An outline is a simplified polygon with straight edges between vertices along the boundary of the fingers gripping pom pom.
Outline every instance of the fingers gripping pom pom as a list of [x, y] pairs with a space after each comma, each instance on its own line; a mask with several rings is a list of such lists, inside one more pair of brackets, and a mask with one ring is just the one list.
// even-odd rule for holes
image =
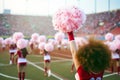
[[85, 21], [86, 19], [86, 15], [83, 13], [85, 12], [83, 12], [78, 8], [74, 6], [72, 7], [63, 9], [59, 9], [55, 14], [53, 17], [53, 25], [55, 29], [55, 30], [59, 30], [63, 32], [69, 32], [79, 29]]

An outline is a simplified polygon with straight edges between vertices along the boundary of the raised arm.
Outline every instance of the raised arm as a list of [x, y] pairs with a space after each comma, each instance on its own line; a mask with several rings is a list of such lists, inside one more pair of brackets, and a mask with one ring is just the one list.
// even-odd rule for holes
[[73, 32], [69, 32], [67, 33], [68, 37], [70, 46], [70, 48], [72, 55], [73, 60], [76, 70], [77, 70], [80, 65], [80, 64], [76, 58], [77, 51], [77, 47], [74, 39], [74, 35]]

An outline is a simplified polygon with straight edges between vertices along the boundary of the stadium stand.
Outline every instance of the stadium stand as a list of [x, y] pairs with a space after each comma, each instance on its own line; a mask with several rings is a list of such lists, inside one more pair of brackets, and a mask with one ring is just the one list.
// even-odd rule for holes
[[[0, 14], [0, 35], [10, 35], [14, 33], [14, 32], [18, 32], [18, 31], [22, 32], [26, 35], [29, 36], [33, 33], [35, 32], [40, 34], [49, 35], [53, 35], [57, 32], [53, 29], [52, 22], [52, 17], [48, 16], [32, 16], [16, 15], [4, 14]], [[77, 35], [80, 36], [87, 35], [91, 34], [102, 35], [106, 34], [108, 32], [112, 32], [114, 34], [120, 34], [120, 31], [118, 29], [120, 22], [120, 10], [114, 10], [114, 11], [98, 13], [94, 14], [91, 14], [87, 15], [87, 19], [85, 23], [81, 29], [76, 32]]]

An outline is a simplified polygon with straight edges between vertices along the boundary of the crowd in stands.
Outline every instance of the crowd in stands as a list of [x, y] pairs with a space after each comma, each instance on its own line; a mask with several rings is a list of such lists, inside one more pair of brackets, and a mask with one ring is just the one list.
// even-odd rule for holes
[[[24, 34], [29, 36], [30, 35], [35, 32], [42, 34], [49, 35], [53, 35], [57, 32], [54, 30], [53, 31], [52, 18], [53, 17], [47, 16], [29, 16], [17, 15], [13, 15], [7, 14], [9, 15], [4, 14], [0, 14], [0, 35], [10, 35], [14, 33], [14, 32], [18, 32], [19, 31], [24, 33]], [[116, 27], [118, 27], [118, 25], [116, 24], [120, 23], [120, 10], [116, 10], [112, 11], [106, 12], [91, 14], [87, 15], [87, 18], [85, 23], [81, 29], [77, 31], [77, 34], [82, 34], [80, 35], [85, 34], [83, 35], [88, 34], [86, 35], [91, 34], [103, 35], [106, 34], [108, 32], [109, 32]]]
[[120, 10], [116, 10], [116, 11], [105, 12], [93, 14], [87, 15], [87, 19], [85, 25], [83, 25], [82, 30], [81, 28], [78, 32], [78, 34], [83, 34], [81, 33], [88, 34], [95, 34], [99, 35], [97, 34], [103, 35], [107, 33], [108, 32], [109, 32], [116, 27], [118, 27], [118, 25], [117, 25], [120, 21]]

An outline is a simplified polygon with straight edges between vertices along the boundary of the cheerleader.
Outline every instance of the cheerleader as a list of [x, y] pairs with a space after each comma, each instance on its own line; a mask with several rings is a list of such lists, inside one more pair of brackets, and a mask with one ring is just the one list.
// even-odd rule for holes
[[49, 77], [50, 75], [51, 77], [51, 73], [50, 64], [51, 60], [50, 53], [45, 50], [44, 51], [44, 75]]
[[63, 32], [66, 32], [68, 36], [70, 47], [71, 51], [74, 64], [77, 71], [76, 75], [75, 76], [76, 80], [102, 80], [103, 74], [105, 69], [109, 67], [111, 59], [111, 52], [108, 47], [108, 46], [103, 43], [103, 42], [93, 39], [89, 39], [87, 43], [83, 43], [79, 48], [77, 48], [74, 38], [73, 31], [80, 29], [84, 23], [86, 19], [86, 16], [83, 11], [81, 11], [78, 7], [74, 6], [70, 7], [67, 8], [67, 6], [64, 10], [63, 8], [58, 10], [54, 16], [53, 17], [53, 23], [54, 29], [59, 30]]
[[117, 64], [117, 71], [119, 76], [120, 74], [120, 49], [116, 49], [115, 54], [116, 52], [118, 54], [118, 58], [116, 58]]
[[73, 33], [71, 32], [69, 32], [68, 35], [70, 43], [70, 47], [72, 54], [73, 61], [76, 69], [77, 71], [76, 75], [75, 76], [76, 80], [99, 80], [97, 79], [102, 80], [104, 72], [104, 70], [108, 68], [110, 66], [111, 56], [111, 52], [108, 47], [108, 46], [103, 43], [100, 41], [93, 39], [89, 39], [87, 44], [83, 44], [80, 48], [79, 46], [79, 49], [77, 49], [74, 39]]
[[53, 51], [53, 47], [52, 43], [41, 43], [39, 44], [40, 54], [43, 54], [44, 56], [44, 76], [46, 76], [50, 77], [51, 75], [51, 71], [50, 67], [51, 59], [50, 52]]
[[120, 73], [120, 40], [115, 40], [117, 39], [113, 40], [109, 47], [112, 53], [112, 73], [114, 70], [114, 66], [118, 67], [117, 68], [118, 74]]
[[16, 54], [16, 48], [17, 50], [16, 44], [11, 44], [9, 48], [10, 58], [10, 64], [14, 64], [14, 56], [13, 58], [14, 54], [15, 52]]
[[18, 76], [19, 80], [24, 80], [25, 76], [25, 70], [27, 63], [26, 57], [28, 53], [27, 48], [26, 50], [27, 43], [26, 45], [26, 40], [22, 39], [21, 39], [17, 41], [17, 50], [15, 54], [14, 53], [14, 57], [17, 56], [18, 56], [17, 66], [18, 72]]

